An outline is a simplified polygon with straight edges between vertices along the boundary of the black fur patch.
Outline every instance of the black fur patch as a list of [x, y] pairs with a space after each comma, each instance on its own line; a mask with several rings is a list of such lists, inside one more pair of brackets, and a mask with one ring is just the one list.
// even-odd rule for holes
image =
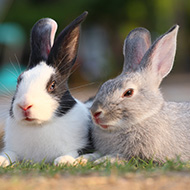
[[28, 69], [30, 69], [34, 67], [42, 61], [47, 61], [49, 53], [51, 49], [51, 35], [52, 27], [49, 23], [49, 19], [47, 18], [43, 18], [45, 19], [41, 19], [37, 22], [35, 24], [32, 29], [31, 34], [31, 52], [28, 67]]
[[15, 96], [14, 96], [11, 102], [11, 106], [9, 111], [9, 115], [13, 118], [14, 117], [13, 110], [13, 103], [15, 99]]
[[91, 126], [93, 121], [92, 122], [91, 116], [89, 116], [90, 118], [88, 129], [89, 129], [88, 133], [88, 137], [86, 138], [88, 138], [87, 145], [83, 148], [79, 149], [78, 152], [79, 156], [82, 155], [90, 153], [92, 153], [96, 150], [95, 149], [92, 136], [92, 130]]
[[60, 104], [57, 110], [56, 111], [56, 116], [60, 117], [64, 115], [72, 108], [73, 108], [76, 103], [75, 99], [72, 97], [68, 89], [63, 95], [60, 100], [59, 103]]
[[9, 115], [13, 118], [14, 117], [13, 110], [13, 105], [15, 98], [15, 94], [16, 96], [17, 90], [19, 85], [22, 80], [22, 77], [23, 73], [21, 73], [17, 79], [17, 83], [16, 90], [11, 102], [11, 106], [9, 111]]
[[[67, 79], [65, 80], [64, 76], [62, 76], [57, 70], [56, 74], [52, 75], [49, 80], [46, 86], [46, 88], [47, 92], [59, 102], [59, 105], [56, 111], [56, 116], [60, 117], [67, 113], [76, 103], [75, 99], [72, 96], [69, 91], [67, 83]], [[55, 81], [55, 88], [52, 92], [48, 92], [49, 84], [50, 86], [53, 81]]]

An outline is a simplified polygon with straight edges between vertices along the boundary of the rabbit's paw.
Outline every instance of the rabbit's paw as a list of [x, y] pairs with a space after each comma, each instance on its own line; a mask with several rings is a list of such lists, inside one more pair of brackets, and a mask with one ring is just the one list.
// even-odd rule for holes
[[82, 165], [86, 165], [86, 164], [89, 160], [86, 158], [82, 156], [78, 157], [75, 161], [76, 166], [78, 164]]
[[10, 161], [5, 157], [4, 156], [0, 156], [0, 166], [3, 167], [8, 167], [6, 166], [10, 165]]
[[81, 164], [86, 164], [89, 160], [91, 162], [96, 160], [97, 159], [101, 157], [99, 153], [95, 152], [96, 153], [86, 154], [82, 155], [77, 158], [76, 160], [79, 164], [83, 163]]
[[114, 164], [115, 163], [120, 164], [124, 164], [124, 160], [122, 158], [115, 156], [109, 155], [105, 155], [107, 156], [104, 156], [98, 159], [93, 163], [96, 164], [96, 165], [104, 163], [105, 166], [107, 162], [108, 163]]
[[61, 156], [55, 159], [54, 161], [54, 165], [58, 165], [69, 164], [71, 165], [74, 164], [75, 160], [76, 159], [71, 156], [67, 155], [65, 156]]

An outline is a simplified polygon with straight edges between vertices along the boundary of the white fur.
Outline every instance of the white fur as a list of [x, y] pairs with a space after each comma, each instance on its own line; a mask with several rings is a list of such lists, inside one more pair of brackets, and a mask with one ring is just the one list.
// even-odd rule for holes
[[[0, 159], [0, 165], [6, 166], [17, 160], [32, 160], [35, 162], [41, 162], [44, 158], [46, 162], [51, 162], [56, 158], [55, 164], [68, 162], [68, 156], [72, 157], [72, 160], [79, 156], [77, 150], [83, 148], [87, 143], [89, 116], [89, 111], [86, 105], [76, 100], [77, 102], [73, 108], [67, 112], [63, 117], [55, 117], [55, 111], [60, 104], [47, 92], [46, 87], [47, 83], [51, 76], [55, 71], [53, 67], [46, 65], [43, 61], [40, 64], [30, 70], [23, 73], [22, 75], [22, 79], [18, 87], [13, 104], [13, 113], [14, 117], [9, 116], [6, 122], [5, 133], [5, 147]], [[26, 106], [28, 105], [33, 105], [30, 109], [30, 118], [35, 119], [34, 121], [26, 121], [22, 109], [18, 106]]]
[[[28, 71], [23, 73], [22, 78], [22, 79], [19, 85], [15, 96], [15, 100], [13, 104], [13, 111], [16, 121], [23, 125], [40, 124], [49, 120], [53, 117], [53, 114], [56, 109], [58, 105], [57, 101], [51, 97], [51, 95], [47, 93], [46, 86], [49, 79], [52, 74], [55, 74], [55, 70], [54, 68], [47, 65], [43, 62], [41, 62], [41, 63], [32, 69]], [[30, 109], [30, 118], [32, 118], [36, 120], [32, 122], [28, 122], [24, 120], [25, 118], [22, 111], [19, 106], [23, 106], [24, 107], [28, 105], [33, 105]]]
[[[44, 158], [46, 162], [51, 162], [58, 157], [68, 155], [75, 159], [78, 155], [77, 150], [80, 148], [85, 146], [87, 139], [86, 139], [88, 131], [87, 124], [89, 120], [87, 116], [89, 114], [87, 109], [83, 103], [77, 101], [77, 103], [65, 116], [58, 118], [54, 119], [47, 123], [40, 126], [36, 125], [31, 126], [23, 125], [19, 125], [13, 118], [9, 117], [7, 123], [5, 130], [5, 140], [6, 144], [3, 152], [9, 156], [12, 162], [14, 162], [17, 160], [32, 160], [35, 162], [41, 162]], [[2, 158], [0, 157], [0, 163]], [[4, 158], [6, 156], [4, 153]]]

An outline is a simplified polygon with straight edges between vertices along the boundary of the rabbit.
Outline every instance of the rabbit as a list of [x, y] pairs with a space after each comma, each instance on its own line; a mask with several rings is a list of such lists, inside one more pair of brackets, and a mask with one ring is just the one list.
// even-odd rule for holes
[[163, 163], [169, 159], [175, 160], [180, 157], [182, 161], [190, 160], [190, 103], [186, 102], [178, 103], [165, 101], [159, 87], [162, 79], [168, 75], [172, 68], [176, 51], [177, 35], [179, 26], [175, 25], [167, 32], [161, 36], [152, 44], [149, 31], [144, 28], [137, 28], [131, 31], [125, 40], [123, 49], [124, 59], [124, 64], [122, 73], [115, 78], [107, 81], [101, 86], [94, 99], [91, 109], [93, 120], [96, 124], [93, 128], [92, 135], [96, 152], [83, 157], [97, 163], [105, 161], [108, 158], [115, 160], [123, 160], [127, 161], [134, 157], [146, 160], [153, 160], [154, 162]]
[[89, 110], [90, 102], [85, 104], [74, 98], [71, 94], [68, 87], [68, 78], [76, 59], [79, 42], [80, 29], [80, 25], [85, 19], [88, 13], [84, 12], [67, 26], [59, 35], [54, 43], [54, 38], [57, 27], [57, 23], [53, 20], [49, 18], [45, 18], [38, 21], [33, 27], [31, 33], [31, 53], [27, 70], [18, 77], [16, 91], [12, 101], [9, 116], [6, 121], [4, 142], [5, 146], [0, 157], [0, 165], [5, 167], [17, 161], [30, 160], [36, 163], [43, 161], [53, 163], [56, 165], [67, 163], [73, 163], [79, 155], [89, 144], [89, 134], [92, 123]]

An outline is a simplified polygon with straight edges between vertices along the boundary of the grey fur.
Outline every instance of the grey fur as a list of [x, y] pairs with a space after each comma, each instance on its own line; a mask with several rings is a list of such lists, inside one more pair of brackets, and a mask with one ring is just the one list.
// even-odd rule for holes
[[[94, 121], [98, 123], [93, 130], [93, 138], [96, 150], [103, 156], [114, 156], [118, 155], [127, 160], [133, 157], [139, 157], [143, 159], [153, 159], [158, 162], [168, 159], [175, 159], [178, 155], [183, 160], [190, 160], [190, 103], [185, 103], [166, 102], [163, 97], [159, 89], [159, 85], [162, 80], [170, 71], [172, 67], [176, 49], [176, 41], [178, 29], [178, 26], [176, 25], [166, 33], [156, 40], [150, 48], [144, 52], [144, 55], [138, 66], [133, 67], [132, 64], [136, 64], [135, 57], [132, 62], [124, 61], [124, 71], [117, 77], [104, 83], [101, 87], [94, 100], [94, 102], [91, 108], [92, 115], [94, 115]], [[134, 93], [132, 97], [123, 97], [122, 95], [126, 90], [131, 88], [134, 89]], [[143, 46], [138, 46], [139, 41], [132, 42], [135, 44], [124, 44], [137, 49], [136, 51], [142, 51]], [[135, 54], [126, 49], [124, 56], [135, 56]], [[141, 30], [135, 29], [135, 35], [142, 37]], [[96, 121], [95, 113], [99, 113], [97, 117], [99, 121]], [[129, 35], [133, 34], [133, 31], [129, 34]], [[130, 69], [127, 72], [126, 68]], [[126, 39], [125, 43], [128, 43]], [[108, 126], [108, 128], [103, 127]]]

